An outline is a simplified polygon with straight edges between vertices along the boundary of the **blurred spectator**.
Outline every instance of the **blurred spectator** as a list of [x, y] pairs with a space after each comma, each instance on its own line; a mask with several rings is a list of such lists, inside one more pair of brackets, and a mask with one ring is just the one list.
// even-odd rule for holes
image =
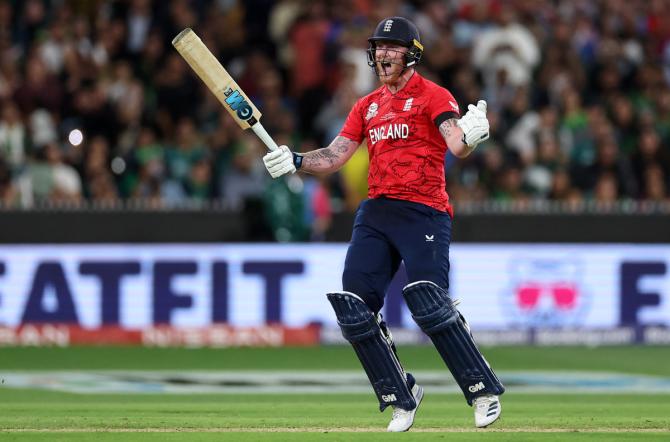
[[659, 201], [668, 201], [668, 189], [666, 176], [661, 167], [655, 164], [651, 164], [644, 171], [642, 185], [642, 198], [646, 200]]
[[270, 179], [260, 158], [264, 152], [264, 147], [255, 135], [246, 133], [235, 143], [235, 152], [231, 163], [231, 167], [223, 177], [220, 184], [222, 199], [226, 207], [233, 209], [240, 210], [244, 207], [247, 200], [257, 200], [262, 198], [267, 183]]
[[196, 89], [192, 74], [188, 70], [188, 66], [177, 53], [170, 53], [164, 63], [161, 70], [156, 72], [154, 79], [156, 81], [157, 121], [165, 133], [170, 133], [170, 127], [180, 118], [188, 115], [193, 112], [193, 100], [196, 95]]
[[54, 120], [53, 115], [44, 109], [37, 109], [30, 114], [29, 119], [30, 132], [32, 136], [32, 143], [35, 148], [40, 148], [46, 144], [58, 141], [58, 135], [55, 121]]
[[131, 0], [126, 22], [127, 22], [127, 46], [130, 52], [135, 54], [141, 51], [145, 45], [149, 30], [152, 23], [151, 0]]
[[209, 159], [203, 156], [195, 161], [191, 166], [190, 172], [184, 186], [189, 197], [195, 200], [206, 201], [212, 198], [213, 192], [211, 179], [212, 173], [212, 167]]
[[339, 53], [339, 87], [345, 87], [352, 88], [357, 97], [364, 96], [373, 90], [378, 86], [377, 79], [370, 68], [367, 63], [367, 57], [364, 52], [367, 48], [368, 44], [367, 40], [369, 31], [363, 22], [358, 22], [346, 25], [340, 35], [339, 43], [341, 47]]
[[[306, 199], [303, 195], [305, 187], [302, 178], [296, 175], [282, 179], [272, 180], [265, 189], [262, 200], [263, 204], [265, 219], [275, 239], [282, 242], [309, 240], [312, 233], [320, 236], [318, 229], [322, 224], [318, 223], [314, 226], [310, 226], [305, 223], [311, 219], [306, 213]], [[322, 216], [321, 221], [325, 221]]]
[[21, 119], [21, 115], [16, 105], [12, 101], [7, 101], [2, 107], [0, 111], [0, 157], [5, 161], [4, 165], [10, 166], [10, 172], [15, 173], [19, 171], [23, 168], [25, 160], [27, 147], [27, 134], [26, 129]]
[[323, 107], [315, 120], [315, 127], [323, 136], [321, 140], [321, 146], [326, 146], [339, 134], [352, 107], [358, 99], [358, 95], [350, 84], [344, 83], [335, 92], [333, 99], [328, 105]]
[[143, 89], [140, 82], [133, 77], [132, 68], [128, 62], [120, 61], [114, 67], [113, 80], [106, 86], [107, 96], [109, 101], [115, 108], [118, 119], [123, 126], [134, 124], [139, 120], [143, 109], [144, 103]]
[[534, 161], [526, 166], [524, 176], [524, 184], [533, 195], [544, 198], [547, 197], [552, 187], [552, 177], [556, 171], [565, 165], [565, 161], [562, 155], [557, 139], [552, 135], [545, 135], [540, 137], [537, 147], [537, 152], [534, 156]]
[[304, 132], [309, 132], [314, 117], [327, 98], [326, 84], [327, 64], [329, 60], [326, 59], [326, 38], [331, 25], [326, 14], [326, 3], [322, 0], [316, 0], [306, 3], [304, 13], [297, 18], [290, 32], [290, 39], [292, 52], [291, 85], [291, 93], [297, 97], [299, 105], [300, 129]]
[[600, 179], [603, 174], [609, 174], [616, 184], [618, 197], [622, 197], [631, 198], [637, 196], [637, 184], [629, 163], [621, 157], [617, 143], [613, 136], [611, 136], [601, 140], [598, 145], [596, 158], [593, 164], [584, 167], [576, 166], [573, 175], [573, 180], [579, 187], [588, 191], [592, 190]]
[[23, 81], [18, 87], [15, 93], [15, 99], [22, 112], [26, 113], [37, 108], [43, 108], [55, 114], [59, 114], [62, 98], [62, 85], [54, 75], [49, 73], [42, 59], [34, 55], [26, 61], [25, 73]]
[[670, 176], [670, 145], [661, 143], [661, 139], [655, 131], [651, 129], [646, 129], [640, 134], [636, 149], [632, 156], [632, 167], [638, 182], [641, 183], [646, 183], [645, 174], [647, 169], [652, 166], [658, 167], [663, 177], [667, 180]]
[[534, 36], [525, 26], [518, 22], [514, 8], [506, 2], [501, 2], [496, 25], [478, 34], [473, 41], [472, 63], [481, 71], [486, 89], [486, 97], [490, 100], [492, 108], [499, 108], [505, 105], [509, 90], [529, 84], [532, 79], [532, 72], [540, 60], [540, 49]]
[[280, 73], [275, 69], [268, 65], [263, 68], [257, 73], [255, 86], [256, 94], [253, 99], [254, 103], [263, 108], [263, 124], [266, 129], [275, 133], [280, 133], [282, 132], [292, 134], [295, 130], [295, 102], [289, 98], [283, 95], [283, 86]]
[[207, 154], [205, 145], [202, 142], [201, 138], [196, 129], [194, 121], [190, 118], [184, 117], [177, 124], [175, 137], [176, 145], [168, 147], [165, 152], [165, 159], [167, 167], [168, 176], [185, 190], [193, 168], [196, 163], [204, 159]]
[[47, 23], [47, 13], [44, 2], [40, 0], [28, 0], [22, 3], [23, 8], [17, 8], [16, 12], [21, 14], [21, 18], [18, 25], [18, 42], [22, 47], [27, 48], [36, 38], [38, 33]]
[[562, 109], [563, 118], [561, 122], [559, 134], [563, 150], [569, 153], [570, 162], [578, 167], [584, 167], [592, 164], [595, 158], [595, 152], [594, 141], [591, 135], [589, 123], [589, 116], [583, 107], [581, 98], [576, 90], [571, 88], [566, 90], [563, 98]]
[[45, 66], [51, 74], [58, 75], [62, 72], [64, 65], [66, 51], [70, 49], [66, 44], [65, 39], [65, 29], [63, 23], [54, 20], [49, 27], [48, 36], [44, 42], [39, 46], [39, 55]]
[[0, 205], [5, 206], [12, 206], [18, 202], [19, 195], [18, 194], [18, 190], [14, 183], [11, 170], [3, 159], [0, 159]]
[[548, 196], [551, 200], [564, 201], [568, 200], [573, 189], [569, 173], [563, 168], [558, 168], [552, 176], [551, 187]]
[[558, 120], [556, 109], [547, 106], [537, 111], [529, 109], [513, 123], [507, 132], [506, 143], [510, 148], [516, 150], [523, 163], [530, 166], [535, 159], [536, 143], [540, 140], [556, 139]]
[[82, 196], [82, 184], [80, 176], [72, 166], [64, 162], [63, 153], [61, 149], [57, 144], [52, 142], [47, 144], [38, 150], [36, 156], [36, 161], [30, 166], [28, 174], [29, 174], [31, 191], [35, 201], [43, 201], [47, 200], [69, 202], [78, 202]]
[[528, 197], [527, 193], [523, 186], [523, 178], [521, 168], [516, 164], [511, 163], [505, 166], [500, 173], [496, 182], [496, 188], [492, 195], [494, 199], [504, 201], [511, 201], [515, 200], [522, 201], [526, 201]]
[[96, 136], [90, 140], [84, 161], [84, 168], [83, 175], [85, 179], [84, 186], [86, 191], [86, 195], [93, 201], [102, 201], [111, 202], [118, 198], [119, 196], [113, 177], [110, 170], [110, 155], [108, 142], [104, 137]]
[[611, 204], [617, 201], [618, 197], [618, 183], [616, 177], [611, 173], [607, 172], [600, 175], [597, 179], [594, 188], [593, 195], [593, 199], [598, 203]]
[[[321, 237], [337, 211], [353, 211], [366, 194], [367, 154], [364, 144], [342, 170], [328, 178], [308, 177], [276, 183], [269, 180], [257, 159], [266, 150], [252, 134], [244, 134], [171, 46], [170, 41], [181, 29], [192, 26], [263, 112], [263, 123], [277, 141], [302, 151], [322, 147], [334, 138], [356, 99], [379, 86], [366, 60], [367, 37], [381, 17], [405, 14], [418, 24], [426, 50], [419, 68], [424, 75], [450, 89], [462, 108], [482, 97], [488, 99], [492, 138], [465, 161], [446, 156], [448, 190], [453, 201], [552, 199], [577, 207], [584, 197], [609, 202], [627, 198], [666, 201], [670, 190], [670, 45], [667, 29], [668, 1], [575, 1], [571, 2], [474, 0], [410, 2], [406, 1], [204, 0], [127, 0], [84, 2], [0, 1], [0, 199], [9, 205], [86, 199], [107, 203], [119, 198], [141, 198], [154, 207], [177, 205], [191, 199], [216, 199], [263, 222], [254, 227], [259, 234], [285, 239]], [[279, 214], [277, 223], [262, 218], [273, 211]], [[272, 202], [268, 188], [281, 197]]]
[[113, 178], [108, 174], [100, 174], [92, 177], [88, 182], [88, 195], [91, 201], [107, 203], [112, 205], [117, 201], [119, 196]]
[[330, 194], [328, 178], [324, 177], [307, 176], [303, 179], [305, 200], [305, 213], [304, 226], [311, 226], [310, 239], [314, 241], [323, 241], [332, 221], [333, 209]]
[[615, 132], [617, 143], [625, 153], [630, 154], [633, 150], [636, 142], [637, 134], [637, 125], [635, 119], [635, 115], [632, 103], [625, 97], [620, 95], [613, 99], [612, 106], [612, 121]]
[[109, 140], [115, 143], [117, 140], [119, 124], [111, 102], [108, 99], [104, 83], [101, 80], [96, 83], [90, 83], [77, 90], [74, 96], [73, 104], [76, 117], [81, 123], [84, 133], [92, 135], [99, 134], [104, 136]]

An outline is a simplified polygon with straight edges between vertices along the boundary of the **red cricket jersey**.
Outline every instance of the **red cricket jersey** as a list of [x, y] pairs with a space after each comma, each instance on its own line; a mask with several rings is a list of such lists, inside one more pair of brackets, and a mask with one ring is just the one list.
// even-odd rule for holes
[[459, 107], [449, 91], [422, 77], [415, 72], [403, 89], [393, 95], [385, 85], [358, 100], [349, 114], [340, 135], [357, 142], [367, 139], [370, 163], [368, 176], [369, 198], [386, 197], [422, 203], [438, 210], [453, 213], [445, 186], [444, 158], [448, 147], [438, 129], [438, 124], [448, 118], [459, 117]]

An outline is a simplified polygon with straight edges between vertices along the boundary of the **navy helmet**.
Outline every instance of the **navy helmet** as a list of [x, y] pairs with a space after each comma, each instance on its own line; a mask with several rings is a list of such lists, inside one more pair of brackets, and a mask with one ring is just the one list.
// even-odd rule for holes
[[410, 48], [405, 56], [405, 68], [415, 65], [420, 61], [423, 52], [423, 48], [417, 27], [410, 21], [403, 17], [396, 17], [385, 18], [377, 26], [372, 36], [368, 39], [369, 47], [367, 52], [368, 56], [368, 65], [376, 69], [375, 58], [376, 42], [389, 42]]

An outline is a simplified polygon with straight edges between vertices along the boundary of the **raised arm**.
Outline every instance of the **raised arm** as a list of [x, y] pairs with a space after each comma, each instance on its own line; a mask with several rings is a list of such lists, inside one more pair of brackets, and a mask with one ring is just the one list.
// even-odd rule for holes
[[353, 154], [360, 143], [338, 135], [330, 144], [329, 146], [302, 154], [292, 153], [289, 148], [285, 145], [274, 151], [270, 152], [262, 158], [268, 171], [273, 178], [277, 178], [288, 173], [293, 173], [298, 169], [308, 173], [319, 174], [324, 174], [331, 173], [342, 167]]

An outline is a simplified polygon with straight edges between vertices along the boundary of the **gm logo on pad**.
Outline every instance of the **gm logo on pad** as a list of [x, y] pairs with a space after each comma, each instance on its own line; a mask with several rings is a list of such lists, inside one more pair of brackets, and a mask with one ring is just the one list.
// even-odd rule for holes
[[236, 112], [237, 117], [243, 120], [246, 120], [253, 116], [253, 111], [251, 107], [238, 90], [234, 90], [229, 87], [224, 91], [224, 95], [228, 98], [225, 99], [226, 104], [234, 111]]
[[484, 389], [485, 387], [483, 383], [484, 382], [479, 382], [479, 383], [472, 385], [469, 386], [468, 389], [471, 393], [474, 393]]
[[392, 402], [397, 400], [396, 395], [394, 394], [390, 394], [386, 395], [382, 395], [382, 400], [385, 402]]

